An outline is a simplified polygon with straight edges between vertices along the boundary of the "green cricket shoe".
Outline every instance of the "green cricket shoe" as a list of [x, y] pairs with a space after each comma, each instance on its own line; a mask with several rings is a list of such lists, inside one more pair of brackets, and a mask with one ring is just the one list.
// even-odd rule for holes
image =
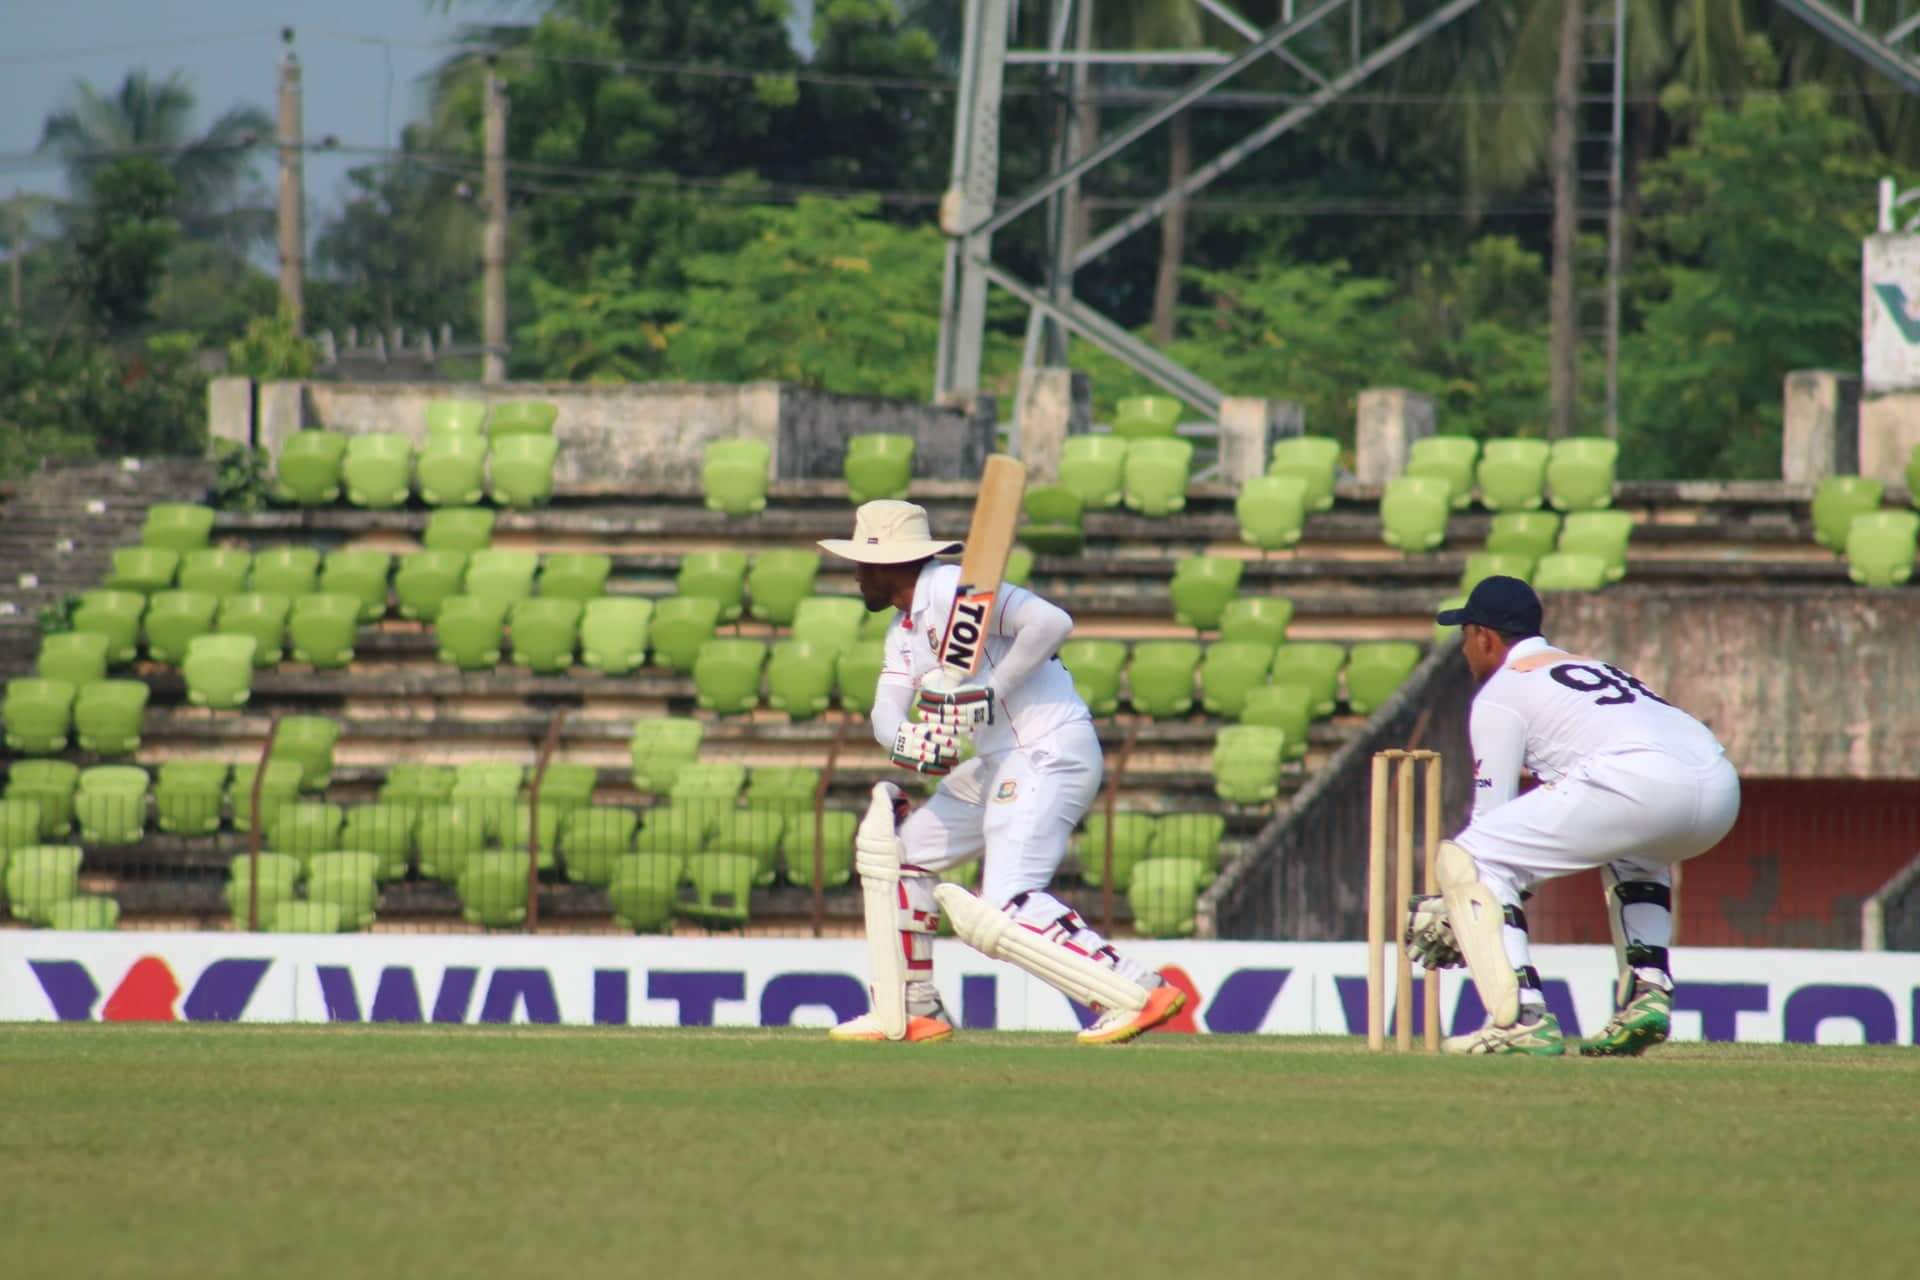
[[1627, 1004], [1615, 1012], [1600, 1034], [1581, 1045], [1579, 1052], [1585, 1057], [1636, 1056], [1669, 1039], [1672, 999], [1670, 993], [1642, 980]]
[[1507, 1028], [1494, 1027], [1491, 1023], [1470, 1034], [1448, 1037], [1442, 1045], [1447, 1054], [1477, 1055], [1514, 1055], [1548, 1057], [1562, 1056], [1566, 1050], [1565, 1041], [1555, 1015], [1545, 1013], [1528, 1022], [1524, 1013], [1521, 1021]]

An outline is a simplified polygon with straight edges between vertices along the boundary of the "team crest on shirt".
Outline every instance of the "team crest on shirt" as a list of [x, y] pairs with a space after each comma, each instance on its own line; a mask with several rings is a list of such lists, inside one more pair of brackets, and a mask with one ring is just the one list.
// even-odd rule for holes
[[993, 798], [996, 803], [1009, 803], [1017, 798], [1017, 781], [1013, 779], [1008, 779], [1000, 782]]
[[939, 638], [933, 625], [929, 623], [926, 630], [926, 634], [929, 648], [937, 652], [939, 647]]

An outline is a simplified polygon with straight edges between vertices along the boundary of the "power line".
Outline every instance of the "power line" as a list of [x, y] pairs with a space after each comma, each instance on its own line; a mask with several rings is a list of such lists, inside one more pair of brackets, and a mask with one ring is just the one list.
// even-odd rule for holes
[[16, 53], [0, 58], [0, 65], [29, 65], [97, 56], [112, 53], [143, 52], [167, 49], [200, 47], [207, 44], [271, 36], [277, 38], [280, 29], [276, 26], [236, 31], [217, 32], [178, 36], [146, 41]]

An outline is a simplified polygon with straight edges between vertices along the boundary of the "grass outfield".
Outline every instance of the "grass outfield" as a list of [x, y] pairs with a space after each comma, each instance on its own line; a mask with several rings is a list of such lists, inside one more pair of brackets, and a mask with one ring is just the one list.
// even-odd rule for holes
[[1576, 1275], [1913, 1276], [1920, 1231], [1920, 1055], [1911, 1049], [1672, 1046], [1638, 1061], [1447, 1060], [1366, 1056], [1349, 1041], [1160, 1038], [1126, 1049], [1085, 1050], [1064, 1036], [980, 1035], [927, 1047], [832, 1046], [818, 1032], [630, 1031], [99, 1026], [0, 1028], [0, 1175], [9, 1275], [42, 1277], [721, 1276], [1102, 1277]]

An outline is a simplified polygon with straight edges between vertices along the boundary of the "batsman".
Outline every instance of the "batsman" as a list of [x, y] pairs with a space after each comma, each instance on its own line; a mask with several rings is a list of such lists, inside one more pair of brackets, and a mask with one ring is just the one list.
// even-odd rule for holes
[[[871, 967], [870, 1011], [832, 1029], [834, 1040], [930, 1042], [951, 1038], [954, 1028], [933, 982], [933, 942], [944, 909], [958, 937], [989, 957], [1013, 964], [1096, 1011], [1099, 1017], [1077, 1037], [1088, 1045], [1124, 1043], [1177, 1015], [1186, 999], [1180, 990], [1117, 951], [1048, 890], [1074, 829], [1098, 793], [1104, 762], [1091, 716], [1056, 654], [1074, 626], [1067, 613], [1026, 589], [1000, 585], [1025, 475], [1017, 460], [990, 458], [963, 564], [939, 563], [962, 545], [932, 538], [925, 509], [904, 501], [876, 500], [857, 508], [853, 538], [820, 541], [824, 550], [855, 562], [858, 587], [868, 610], [899, 609], [899, 623], [890, 629], [871, 715], [873, 732], [896, 766], [943, 778], [931, 799], [901, 821], [907, 802], [893, 782], [878, 783], [855, 838]], [[983, 857], [980, 897], [938, 879], [940, 871]], [[960, 762], [962, 736], [971, 736], [977, 754]]]

